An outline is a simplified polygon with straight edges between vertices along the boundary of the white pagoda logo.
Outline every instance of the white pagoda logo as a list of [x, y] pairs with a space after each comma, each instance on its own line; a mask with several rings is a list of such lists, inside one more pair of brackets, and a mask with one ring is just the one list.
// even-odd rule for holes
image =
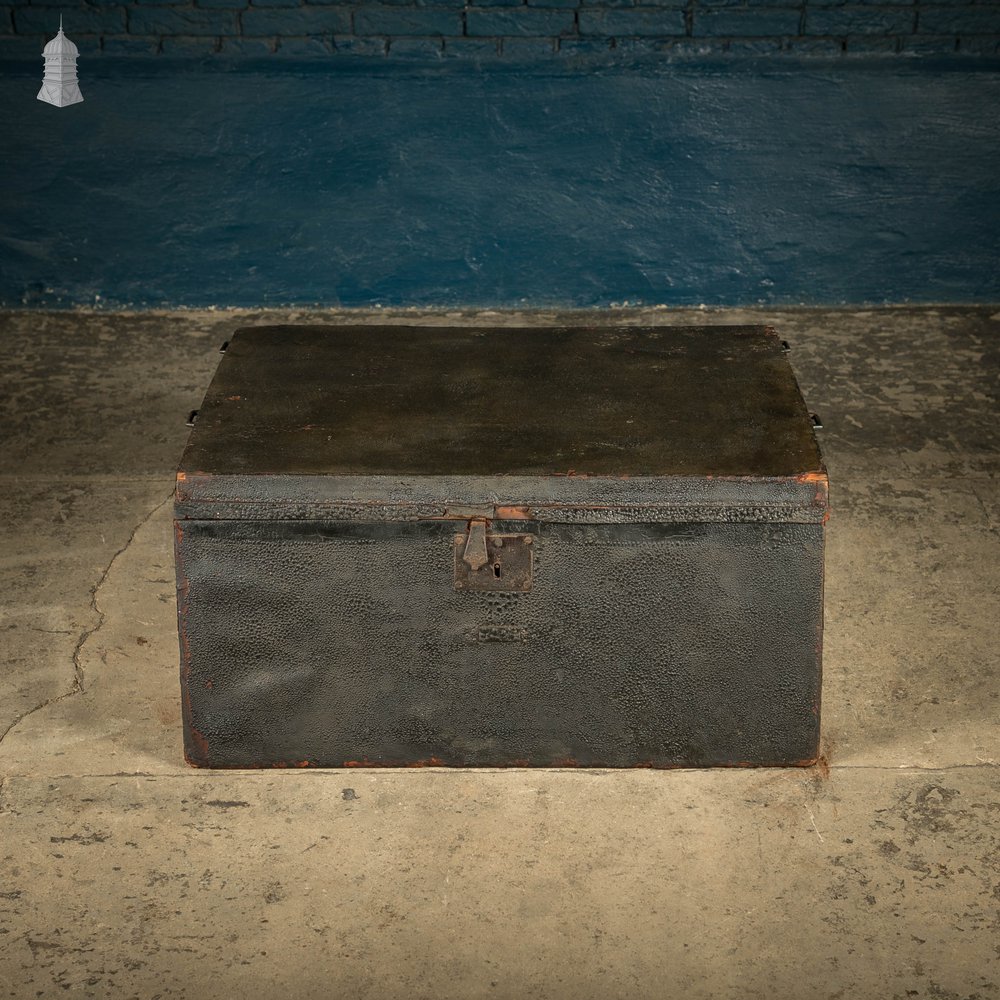
[[58, 34], [45, 45], [43, 52], [45, 62], [44, 79], [36, 99], [61, 107], [83, 102], [83, 98], [78, 85], [76, 63], [78, 55], [78, 47], [63, 34], [62, 21], [61, 16]]

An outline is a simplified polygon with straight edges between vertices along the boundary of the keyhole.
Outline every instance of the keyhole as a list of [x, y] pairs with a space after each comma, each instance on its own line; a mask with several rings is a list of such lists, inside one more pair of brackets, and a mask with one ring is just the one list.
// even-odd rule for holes
[[498, 561], [493, 564], [493, 570], [495, 578], [501, 578], [501, 565]]

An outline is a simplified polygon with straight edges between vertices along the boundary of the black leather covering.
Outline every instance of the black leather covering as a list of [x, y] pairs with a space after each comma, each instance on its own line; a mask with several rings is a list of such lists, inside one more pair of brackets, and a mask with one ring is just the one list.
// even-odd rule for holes
[[[550, 766], [802, 765], [817, 757], [826, 479], [802, 400], [773, 333], [760, 328], [661, 329], [618, 375], [607, 363], [577, 372], [586, 344], [643, 345], [644, 331], [563, 331], [548, 344], [546, 330], [531, 330], [538, 352], [569, 350], [568, 358], [535, 372], [534, 392], [552, 401], [565, 384], [614, 400], [589, 424], [582, 409], [546, 445], [570, 449], [575, 436], [590, 461], [575, 476], [557, 475], [526, 426], [523, 463], [512, 438], [502, 464], [475, 466], [476, 442], [499, 443], [509, 433], [487, 419], [493, 403], [452, 412], [448, 440], [463, 442], [449, 464], [433, 408], [398, 431], [407, 448], [385, 443], [371, 460], [336, 420], [360, 427], [340, 388], [357, 378], [355, 367], [323, 367], [327, 350], [342, 358], [360, 350], [407, 359], [422, 341], [416, 327], [402, 334], [347, 328], [267, 328], [239, 333], [207, 397], [208, 423], [199, 423], [179, 474], [176, 537], [186, 755], [193, 765], [220, 767], [393, 765]], [[490, 532], [532, 535], [532, 588], [525, 593], [465, 592], [454, 589], [454, 540], [475, 516], [486, 518]], [[739, 380], [752, 398], [707, 408], [671, 382], [682, 369], [657, 367], [663, 358], [687, 357], [703, 393], [728, 384], [723, 372], [744, 351]], [[433, 330], [425, 333], [425, 365], [453, 372], [479, 335]], [[289, 429], [300, 422], [329, 429], [315, 456]], [[642, 434], [620, 455], [614, 444], [630, 413], [642, 414]], [[392, 390], [368, 422], [385, 434], [402, 393]], [[657, 377], [674, 413], [658, 439], [650, 411], [664, 413]], [[222, 403], [231, 395], [259, 405], [262, 414], [237, 416]], [[302, 350], [310, 351], [312, 375], [298, 382]], [[260, 346], [270, 367], [267, 379], [257, 369], [253, 352]], [[715, 440], [726, 471], [709, 474]], [[496, 346], [509, 331], [491, 331], [477, 342]], [[488, 382], [461, 390], [473, 397], [493, 391]], [[622, 472], [630, 458], [645, 463], [635, 477]], [[638, 387], [628, 381], [629, 371], [646, 367]], [[750, 414], [757, 425], [752, 433], [736, 425]], [[693, 425], [711, 411], [713, 427]], [[432, 441], [421, 453], [421, 428]], [[293, 360], [283, 367], [279, 343]]]

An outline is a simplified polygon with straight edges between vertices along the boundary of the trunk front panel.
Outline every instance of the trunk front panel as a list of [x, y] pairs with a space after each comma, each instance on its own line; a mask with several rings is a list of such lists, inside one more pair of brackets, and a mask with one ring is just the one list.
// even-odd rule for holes
[[823, 528], [817, 523], [564, 524], [494, 521], [489, 531], [532, 535], [532, 569], [530, 590], [485, 592], [456, 589], [455, 536], [466, 529], [465, 521], [374, 522], [177, 521], [178, 588], [187, 756], [196, 765], [217, 767], [391, 765], [512, 766], [691, 766], [808, 763], [816, 756], [819, 722]]

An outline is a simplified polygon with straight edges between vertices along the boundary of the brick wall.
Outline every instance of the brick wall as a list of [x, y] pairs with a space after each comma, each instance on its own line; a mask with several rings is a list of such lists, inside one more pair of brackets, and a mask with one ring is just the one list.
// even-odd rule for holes
[[656, 54], [699, 57], [726, 54], [767, 55], [781, 53], [834, 56], [870, 53], [1000, 55], [1000, 0], [981, 2], [906, 2], [902, 0], [647, 0], [383, 0], [351, 3], [344, 0], [138, 0], [124, 4], [115, 0], [36, 0], [30, 3], [0, 6], [0, 58], [35, 58], [63, 15], [65, 31], [84, 54], [131, 55], [328, 57], [353, 55], [403, 57], [544, 58], [550, 56]]

